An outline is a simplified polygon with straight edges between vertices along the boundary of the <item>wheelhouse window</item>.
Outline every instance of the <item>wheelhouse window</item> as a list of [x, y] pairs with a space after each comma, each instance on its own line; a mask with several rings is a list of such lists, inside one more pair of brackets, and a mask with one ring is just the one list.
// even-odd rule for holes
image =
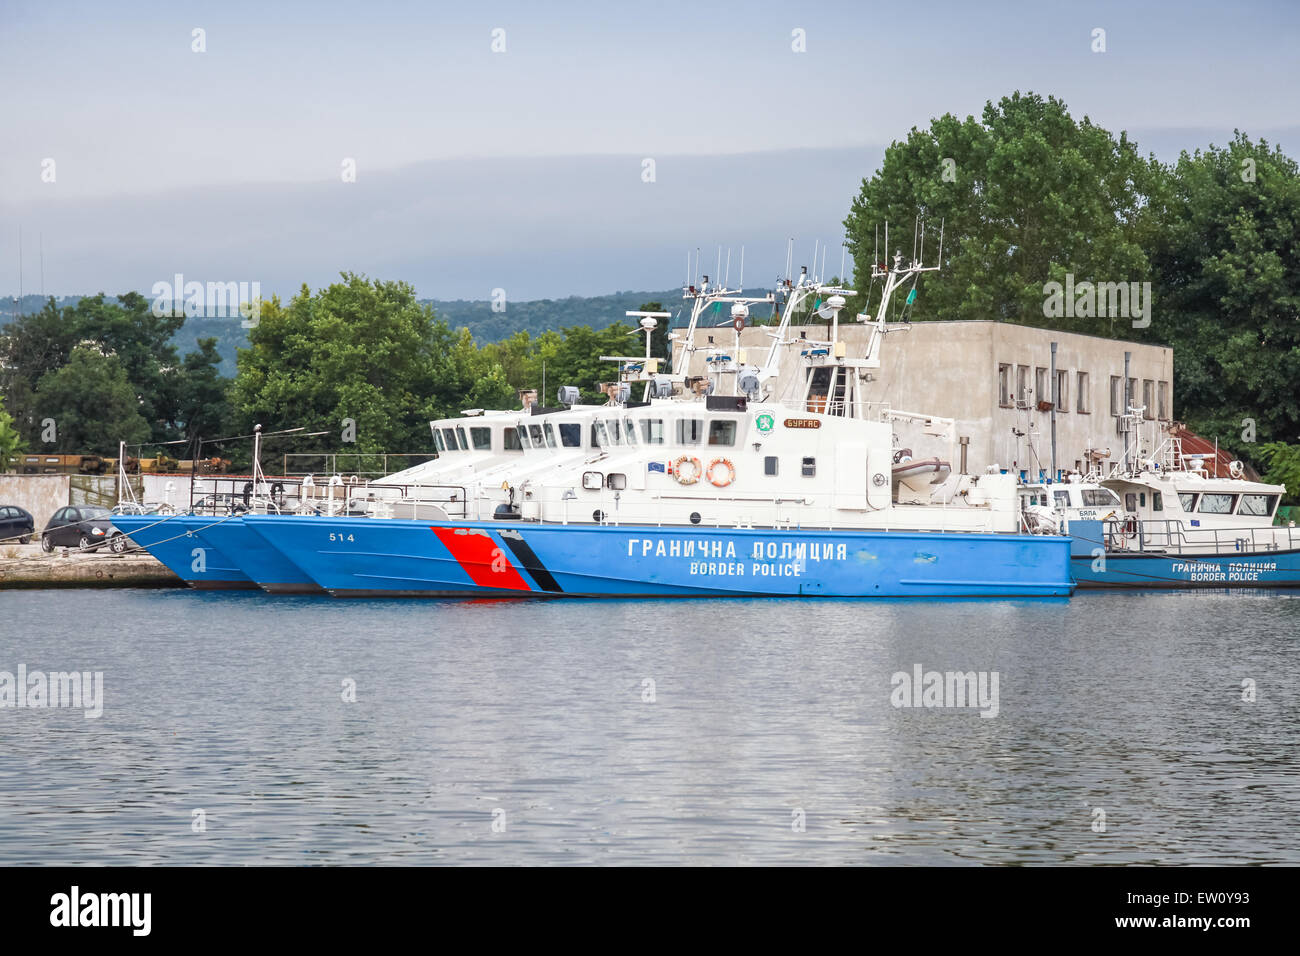
[[551, 423], [548, 422], [543, 424], [543, 432], [547, 448], [553, 449], [557, 447], [557, 443], [554, 429]]
[[528, 427], [528, 434], [532, 448], [539, 449], [544, 448], [544, 440], [541, 426], [538, 424], [530, 424]]
[[477, 451], [491, 451], [491, 429], [487, 427], [471, 427], [469, 431], [472, 443], [473, 449]]
[[446, 450], [445, 443], [440, 429], [433, 429], [433, 435], [436, 451], [443, 454]]
[[449, 427], [443, 429], [443, 432], [448, 451], [455, 451], [460, 450], [460, 446], [458, 442], [455, 429]]
[[522, 450], [529, 450], [533, 447], [529, 438], [527, 426], [519, 425], [516, 430], [520, 446]]
[[634, 446], [637, 444], [636, 435], [636, 429], [634, 421], [630, 418], [624, 420], [624, 428], [623, 433], [627, 445]]
[[460, 449], [468, 451], [470, 447], [465, 428], [460, 426], [459, 425], [456, 429], [459, 442]]
[[581, 425], [577, 423], [560, 423], [558, 427], [560, 441], [563, 447], [570, 448], [577, 448], [581, 447]]
[[1195, 493], [1179, 492], [1178, 496], [1180, 507], [1184, 512], [1194, 512], [1195, 506], [1197, 496]]
[[1202, 493], [1198, 512], [1206, 514], [1231, 514], [1237, 495], [1224, 493]]
[[610, 437], [614, 445], [623, 445], [620, 423], [618, 419], [613, 419], [608, 421], [607, 426]]
[[676, 424], [676, 442], [681, 445], [692, 445], [699, 444], [704, 437], [705, 429], [705, 421], [697, 419], [679, 419]]
[[612, 447], [612, 442], [605, 422], [598, 421], [593, 424], [592, 429], [593, 433], [592, 438], [593, 446], [600, 448], [605, 448]]
[[1277, 500], [1278, 495], [1262, 494], [1242, 494], [1237, 514], [1242, 515], [1268, 517], [1273, 514], [1274, 506]]
[[1108, 489], [1082, 489], [1082, 499], [1085, 507], [1113, 507], [1120, 505], [1120, 500], [1116, 494]]
[[664, 445], [666, 436], [664, 423], [664, 419], [642, 419], [640, 423], [641, 427], [642, 443]]
[[708, 445], [734, 446], [736, 437], [736, 420], [716, 419], [709, 423]]
[[1069, 492], [1065, 490], [1055, 490], [1053, 494], [1055, 506], [1059, 508], [1066, 508], [1070, 507]]
[[515, 428], [507, 427], [503, 432], [503, 450], [510, 452], [524, 450], [519, 431]]

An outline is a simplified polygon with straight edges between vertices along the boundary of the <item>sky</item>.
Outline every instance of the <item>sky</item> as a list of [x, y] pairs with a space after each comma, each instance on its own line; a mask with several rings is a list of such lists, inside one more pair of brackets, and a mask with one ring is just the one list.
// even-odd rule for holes
[[[1021, 90], [1054, 95], [1111, 131], [1125, 130], [1162, 158], [1228, 138], [1235, 128], [1300, 151], [1300, 3], [977, 2], [873, 3], [656, 3], [220, 2], [77, 2], [0, 0], [0, 295], [18, 292], [21, 227], [23, 292], [143, 291], [178, 272], [201, 281], [257, 281], [266, 295], [327, 283], [343, 269], [413, 282], [422, 298], [488, 298], [497, 287], [516, 299], [673, 287], [685, 277], [688, 250], [715, 262], [719, 244], [746, 255], [746, 284], [768, 284], [785, 267], [787, 239], [796, 239], [796, 261], [810, 261], [814, 243], [831, 244], [827, 272], [835, 272], [844, 216], [861, 180], [877, 169], [885, 146], [942, 113], [979, 114], [985, 102]], [[1096, 28], [1105, 30], [1105, 53], [1093, 52]]]

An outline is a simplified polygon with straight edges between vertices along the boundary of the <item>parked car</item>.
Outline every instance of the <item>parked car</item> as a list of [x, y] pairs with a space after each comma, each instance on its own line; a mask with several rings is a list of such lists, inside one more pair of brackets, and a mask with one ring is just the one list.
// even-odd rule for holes
[[76, 547], [84, 551], [94, 552], [106, 542], [113, 553], [121, 553], [127, 550], [130, 544], [126, 536], [112, 525], [110, 511], [102, 506], [81, 505], [60, 508], [51, 516], [42, 535], [41, 544], [44, 551], [49, 552], [60, 546]]
[[34, 520], [32, 515], [21, 507], [0, 505], [0, 542], [11, 542], [16, 539], [20, 544], [27, 544], [34, 532]]

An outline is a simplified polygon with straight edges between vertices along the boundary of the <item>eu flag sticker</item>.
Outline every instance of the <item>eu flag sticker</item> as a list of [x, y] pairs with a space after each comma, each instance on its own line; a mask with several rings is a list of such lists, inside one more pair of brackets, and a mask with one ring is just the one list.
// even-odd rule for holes
[[660, 462], [650, 462], [647, 469], [651, 472], [666, 473], [666, 469], [664, 463]]

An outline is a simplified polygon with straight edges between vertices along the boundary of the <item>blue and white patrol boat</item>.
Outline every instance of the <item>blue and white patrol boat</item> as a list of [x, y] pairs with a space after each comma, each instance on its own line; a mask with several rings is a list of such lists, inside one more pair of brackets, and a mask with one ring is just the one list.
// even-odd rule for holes
[[[687, 376], [683, 349], [668, 370], [649, 354], [655, 316], [641, 316], [646, 355], [602, 357], [619, 363], [619, 381], [609, 384], [609, 404], [593, 408], [576, 405], [576, 390], [561, 389], [560, 404], [434, 428], [480, 428], [489, 463], [450, 486], [423, 485], [418, 494], [384, 495], [382, 486], [352, 490], [351, 505], [340, 514], [245, 514], [241, 522], [332, 596], [621, 596], [1014, 597], [1068, 595], [1072, 589], [1068, 537], [1023, 532], [1014, 476], [954, 474], [948, 462], [916, 463], [900, 453], [897, 429], [920, 422], [933, 434], [944, 433], [941, 419], [879, 407], [860, 398], [860, 383], [880, 365], [889, 295], [927, 269], [896, 256], [892, 267], [877, 267], [885, 289], [866, 355], [850, 357], [836, 330], [848, 290], [806, 279], [785, 288], [786, 309], [765, 362], [749, 364], [739, 354], [711, 364], [709, 376]], [[692, 326], [702, 300], [730, 303], [736, 331], [743, 329], [752, 297], [707, 288], [686, 290], [696, 301]], [[816, 333], [787, 338], [787, 322], [803, 300], [818, 301]], [[788, 394], [770, 394], [792, 345], [798, 369]]]

